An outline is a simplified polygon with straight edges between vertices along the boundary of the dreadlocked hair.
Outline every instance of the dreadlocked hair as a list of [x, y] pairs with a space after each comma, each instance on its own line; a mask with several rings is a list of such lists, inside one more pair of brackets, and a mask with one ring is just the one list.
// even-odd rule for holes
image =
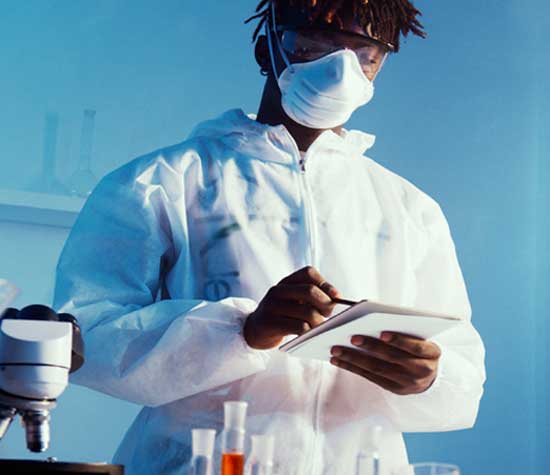
[[401, 34], [405, 37], [410, 33], [425, 39], [426, 34], [423, 30], [424, 26], [416, 19], [423, 14], [408, 0], [261, 0], [255, 10], [255, 14], [247, 19], [246, 23], [259, 18], [259, 22], [253, 34], [253, 42], [256, 40], [262, 28], [271, 16], [271, 1], [275, 3], [277, 21], [283, 20], [285, 11], [293, 8], [298, 10], [305, 15], [310, 25], [316, 22], [335, 23], [338, 28], [343, 29], [342, 12], [344, 7], [351, 5], [353, 9], [353, 14], [359, 24], [369, 36], [393, 45], [396, 52], [399, 51]]

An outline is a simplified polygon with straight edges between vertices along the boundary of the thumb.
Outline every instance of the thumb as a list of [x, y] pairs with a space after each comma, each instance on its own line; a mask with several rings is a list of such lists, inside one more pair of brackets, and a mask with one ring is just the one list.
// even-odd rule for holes
[[328, 295], [332, 298], [337, 298], [341, 297], [341, 295], [339, 291], [331, 284], [325, 281], [320, 284], [319, 285], [320, 288]]

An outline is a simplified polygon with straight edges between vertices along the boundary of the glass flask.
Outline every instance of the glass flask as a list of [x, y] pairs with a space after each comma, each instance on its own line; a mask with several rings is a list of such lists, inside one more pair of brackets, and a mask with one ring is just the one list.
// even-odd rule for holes
[[84, 112], [81, 135], [80, 150], [79, 160], [77, 169], [69, 180], [68, 185], [70, 194], [82, 197], [86, 197], [90, 195], [98, 180], [91, 170], [91, 162], [96, 110], [86, 109]]

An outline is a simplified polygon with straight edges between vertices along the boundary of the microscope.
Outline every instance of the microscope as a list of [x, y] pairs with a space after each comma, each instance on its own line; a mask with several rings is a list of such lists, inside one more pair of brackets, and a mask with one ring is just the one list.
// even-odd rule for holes
[[12, 308], [7, 309], [0, 320], [0, 441], [7, 431], [14, 418], [19, 415], [25, 429], [27, 448], [33, 452], [43, 452], [48, 448], [50, 439], [50, 411], [56, 407], [56, 400], [62, 393], [68, 384], [69, 373], [78, 370], [83, 364], [83, 343], [76, 319], [68, 314], [56, 314], [51, 308], [41, 305], [32, 305], [19, 310]]
[[[39, 305], [31, 305], [21, 309], [9, 308], [0, 315], [0, 442], [15, 418], [19, 416], [25, 431], [27, 448], [32, 452], [44, 452], [48, 448], [50, 440], [50, 412], [57, 406], [57, 399], [63, 392], [69, 383], [69, 374], [79, 369], [84, 364], [84, 346], [78, 322], [71, 314], [57, 313], [47, 306]], [[114, 465], [78, 463], [58, 463], [53, 458], [46, 461], [0, 460], [0, 473], [26, 475], [63, 473], [67, 475], [85, 473], [123, 475], [123, 467]]]

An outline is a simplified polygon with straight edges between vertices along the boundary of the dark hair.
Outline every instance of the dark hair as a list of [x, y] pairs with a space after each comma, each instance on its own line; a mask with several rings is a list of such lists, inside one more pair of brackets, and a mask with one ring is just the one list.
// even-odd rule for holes
[[367, 35], [386, 43], [393, 45], [395, 51], [399, 51], [400, 35], [407, 36], [410, 31], [415, 35], [425, 38], [426, 34], [423, 30], [423, 26], [416, 17], [423, 14], [408, 0], [261, 0], [256, 8], [256, 14], [247, 19], [245, 24], [259, 17], [260, 20], [253, 34], [253, 41], [256, 40], [262, 27], [271, 14], [271, 1], [275, 3], [276, 18], [278, 22], [284, 21], [285, 17], [289, 10], [303, 13], [309, 25], [319, 21], [327, 23], [335, 23], [340, 28], [344, 28], [340, 13], [346, 8], [352, 7], [354, 16]]

